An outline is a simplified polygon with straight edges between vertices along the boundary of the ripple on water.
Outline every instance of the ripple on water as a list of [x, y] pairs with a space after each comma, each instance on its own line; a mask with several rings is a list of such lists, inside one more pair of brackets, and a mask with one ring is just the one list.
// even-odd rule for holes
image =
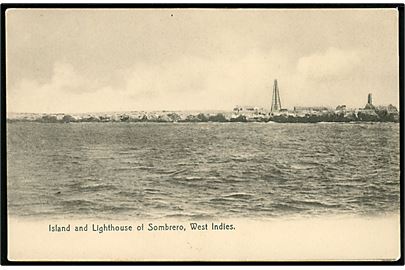
[[130, 216], [143, 217], [180, 217], [184, 218], [235, 217], [266, 217], [290, 215], [370, 214], [399, 210], [399, 124], [301, 124], [219, 124], [205, 123], [185, 125], [168, 124], [158, 125], [117, 123], [113, 125], [104, 124], [68, 125], [55, 124], [43, 125], [35, 123], [9, 123], [7, 130], [8, 168], [8, 206], [11, 214], [23, 216], [85, 216], [122, 218]]

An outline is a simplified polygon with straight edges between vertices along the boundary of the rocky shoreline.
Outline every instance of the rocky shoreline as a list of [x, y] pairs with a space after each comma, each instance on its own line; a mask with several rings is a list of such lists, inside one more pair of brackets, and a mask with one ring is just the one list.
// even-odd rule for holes
[[330, 122], [399, 122], [399, 114], [390, 112], [385, 110], [359, 110], [346, 112], [342, 111], [330, 111], [322, 113], [309, 113], [301, 114], [294, 112], [273, 113], [267, 112], [246, 113], [224, 112], [195, 112], [195, 113], [164, 111], [158, 112], [133, 112], [111, 113], [77, 114], [66, 114], [62, 113], [54, 114], [38, 114], [18, 113], [7, 115], [7, 122], [28, 122], [51, 123], [110, 122], [153, 122], [158, 123], [189, 122], [193, 123], [204, 122], [266, 122], [291, 123], [307, 123]]

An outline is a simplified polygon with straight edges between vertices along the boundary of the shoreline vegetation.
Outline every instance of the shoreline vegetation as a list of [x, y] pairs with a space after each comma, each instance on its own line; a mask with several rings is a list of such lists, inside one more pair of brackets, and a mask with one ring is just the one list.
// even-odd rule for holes
[[290, 111], [284, 110], [276, 112], [268, 112], [263, 110], [253, 109], [249, 111], [242, 111], [236, 110], [228, 112], [224, 111], [208, 112], [193, 112], [163, 111], [145, 112], [141, 111], [125, 112], [101, 113], [73, 114], [57, 113], [53, 114], [47, 113], [9, 113], [7, 116], [7, 122], [28, 122], [51, 123], [112, 122], [151, 122], [160, 123], [189, 122], [193, 123], [204, 122], [267, 122], [290, 123], [307, 123], [330, 122], [399, 122], [399, 115], [397, 109], [382, 108], [347, 110], [332, 110], [328, 109], [320, 110], [298, 110]]

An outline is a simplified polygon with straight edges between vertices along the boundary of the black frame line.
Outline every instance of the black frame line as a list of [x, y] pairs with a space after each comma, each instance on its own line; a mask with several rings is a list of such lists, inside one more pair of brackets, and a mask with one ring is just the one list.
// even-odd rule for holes
[[[67, 4], [45, 4], [31, 3], [29, 4], [1, 4], [1, 25], [0, 29], [1, 37], [1, 99], [0, 105], [1, 119], [0, 127], [1, 141], [0, 149], [1, 151], [1, 180], [0, 187], [1, 211], [0, 215], [1, 243], [0, 249], [1, 257], [0, 265], [122, 265], [288, 265], [292, 266], [319, 265], [341, 265], [345, 266], [374, 265], [404, 265], [404, 173], [403, 169], [404, 155], [404, 106], [404, 3], [355, 3], [351, 4], [331, 3], [311, 3], [303, 4], [293, 3], [273, 4], [243, 3], [239, 4], [231, 3], [209, 3], [205, 4], [201, 3], [196, 4], [192, 3], [159, 3], [137, 4], [93, 4], [95, 3]], [[400, 238], [400, 258], [395, 261], [12, 261], [8, 259], [7, 183], [6, 120], [6, 39], [5, 34], [6, 24], [5, 17], [6, 11], [11, 8], [50, 9], [50, 8], [67, 9], [92, 9], [96, 8], [107, 9], [140, 9], [149, 8], [171, 9], [175, 8], [188, 9], [194, 8], [205, 9], [209, 8], [228, 9], [277, 9], [281, 8], [290, 9], [324, 9], [328, 8], [335, 9], [355, 8], [358, 9], [367, 8], [371, 9], [390, 8], [394, 8], [398, 10], [399, 83], [400, 127]]]

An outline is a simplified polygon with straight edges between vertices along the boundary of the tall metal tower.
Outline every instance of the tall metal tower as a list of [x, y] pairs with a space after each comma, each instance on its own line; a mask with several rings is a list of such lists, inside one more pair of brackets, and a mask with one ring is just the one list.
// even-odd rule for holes
[[278, 111], [281, 109], [281, 104], [279, 90], [277, 82], [277, 79], [274, 80], [273, 90], [272, 103], [271, 108], [271, 112]]

